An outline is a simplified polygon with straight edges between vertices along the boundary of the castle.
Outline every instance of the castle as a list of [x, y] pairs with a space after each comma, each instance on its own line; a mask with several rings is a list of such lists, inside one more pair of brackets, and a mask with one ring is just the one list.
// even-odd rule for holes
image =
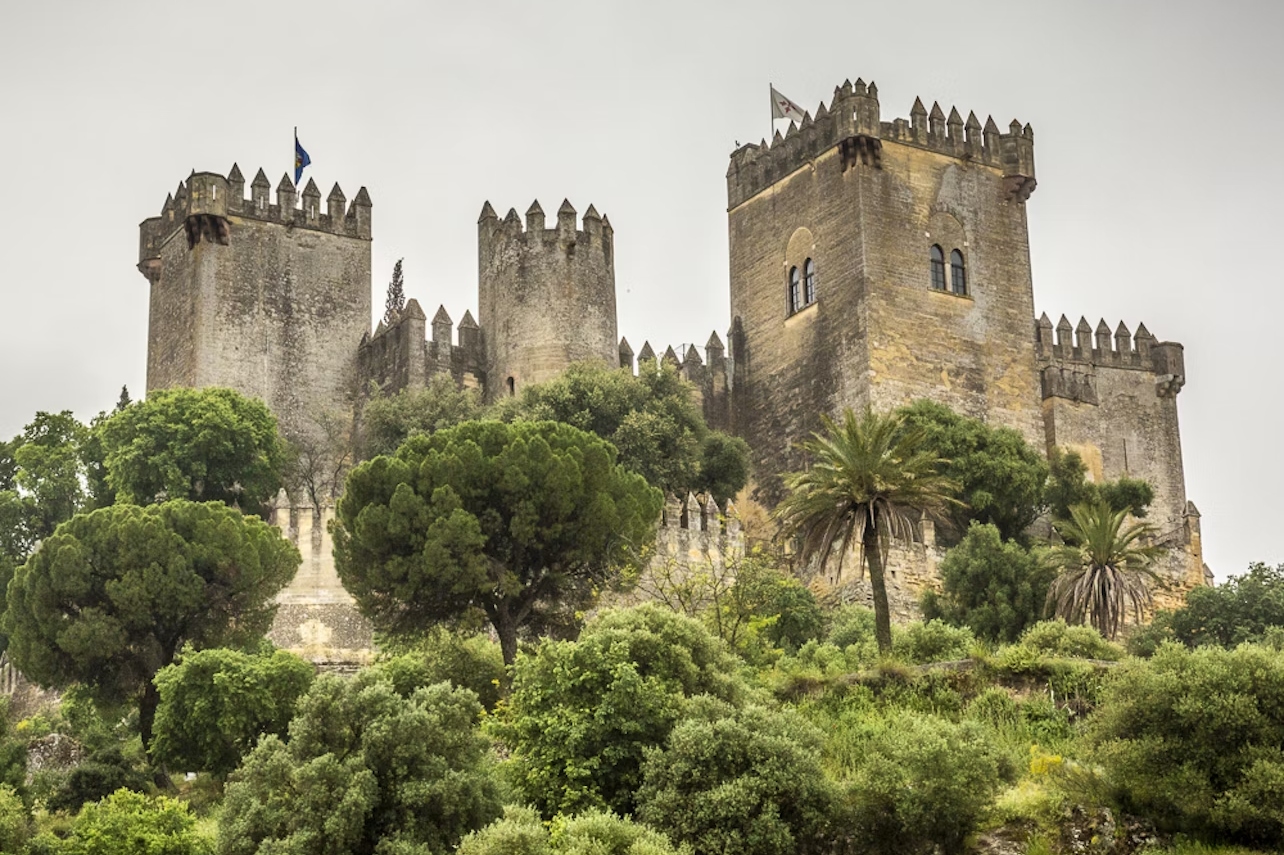
[[[834, 89], [832, 100], [773, 138], [732, 152], [727, 177], [730, 248], [730, 324], [725, 343], [715, 330], [704, 349], [656, 352], [648, 342], [636, 353], [617, 331], [611, 221], [591, 206], [581, 216], [565, 201], [551, 224], [539, 203], [500, 218], [487, 201], [478, 220], [478, 317], [466, 312], [457, 327], [442, 307], [431, 320], [413, 299], [393, 322], [371, 331], [371, 199], [363, 187], [350, 203], [336, 184], [324, 201], [312, 179], [300, 193], [286, 175], [269, 199], [270, 182], [260, 169], [246, 194], [243, 174], [193, 173], [165, 202], [160, 215], [142, 222], [139, 267], [151, 284], [147, 387], [223, 385], [265, 399], [288, 437], [316, 442], [328, 417], [353, 411], [371, 382], [388, 391], [416, 387], [443, 373], [495, 400], [552, 377], [575, 361], [594, 360], [639, 371], [668, 360], [697, 388], [708, 423], [744, 436], [754, 454], [756, 500], [770, 507], [781, 495], [780, 474], [802, 467], [794, 444], [845, 407], [889, 409], [923, 397], [1021, 434], [1035, 449], [1069, 448], [1080, 452], [1094, 479], [1143, 478], [1155, 488], [1150, 517], [1168, 551], [1159, 571], [1178, 589], [1205, 583], [1198, 512], [1186, 497], [1175, 399], [1184, 383], [1183, 347], [1137, 328], [1035, 316], [1025, 205], [1036, 187], [1033, 129], [1014, 120], [1007, 129], [915, 100], [908, 119], [882, 120], [877, 87], [859, 80]], [[329, 563], [323, 506], [314, 493], [309, 504], [294, 496], [281, 524], [311, 557], [282, 602], [299, 608], [300, 638], [347, 649], [330, 637], [346, 619], [318, 612], [348, 604]], [[936, 558], [929, 526], [907, 546], [889, 581], [905, 612], [919, 587], [930, 582]], [[709, 528], [709, 511], [691, 496], [666, 509], [665, 524], [688, 520], [688, 505]]]

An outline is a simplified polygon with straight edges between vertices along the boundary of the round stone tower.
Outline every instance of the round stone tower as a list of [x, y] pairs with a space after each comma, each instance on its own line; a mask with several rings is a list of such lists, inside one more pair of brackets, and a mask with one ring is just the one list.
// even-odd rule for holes
[[479, 322], [484, 338], [487, 400], [515, 394], [526, 385], [552, 379], [574, 362], [597, 360], [614, 367], [619, 365], [612, 229], [608, 219], [601, 217], [591, 204], [583, 217], [582, 230], [576, 230], [576, 211], [566, 200], [558, 210], [556, 227], [545, 228], [545, 215], [538, 202], [531, 204], [524, 227], [514, 208], [501, 222], [487, 202], [479, 220]]

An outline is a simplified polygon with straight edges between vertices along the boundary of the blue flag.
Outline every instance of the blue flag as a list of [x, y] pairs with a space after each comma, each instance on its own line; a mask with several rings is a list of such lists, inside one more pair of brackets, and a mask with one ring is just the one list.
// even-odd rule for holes
[[298, 141], [296, 129], [295, 138], [295, 177], [294, 181], [297, 186], [300, 182], [303, 169], [311, 163], [310, 157], [306, 151]]

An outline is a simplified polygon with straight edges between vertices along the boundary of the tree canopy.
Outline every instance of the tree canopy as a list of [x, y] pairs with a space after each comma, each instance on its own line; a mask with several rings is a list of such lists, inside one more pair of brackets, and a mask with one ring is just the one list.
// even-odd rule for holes
[[311, 685], [315, 673], [313, 664], [282, 650], [252, 653], [220, 648], [185, 653], [179, 661], [160, 670], [154, 679], [160, 697], [155, 724], [155, 755], [160, 761], [185, 771], [208, 771], [221, 778], [231, 773], [263, 734], [283, 735], [294, 714], [297, 701]]
[[951, 506], [949, 516], [953, 530], [941, 533], [947, 542], [955, 542], [964, 535], [973, 521], [995, 525], [1004, 540], [1023, 540], [1027, 529], [1042, 512], [1043, 494], [1049, 472], [1048, 465], [1041, 454], [1027, 444], [1022, 436], [1010, 428], [992, 427], [976, 419], [966, 417], [941, 404], [923, 399], [899, 410], [906, 427], [922, 431], [924, 447], [943, 461], [940, 472], [959, 485], [958, 498], [962, 503]]
[[566, 424], [551, 422], [469, 422], [437, 433], [412, 437], [393, 457], [380, 456], [353, 469], [337, 509], [335, 556], [339, 577], [377, 629], [397, 634], [460, 619], [480, 609], [498, 634], [506, 664], [515, 660], [518, 631], [550, 611], [582, 606], [634, 561], [653, 537], [662, 502], [662, 494], [616, 463], [612, 445]]
[[290, 579], [300, 563], [299, 552], [267, 524], [219, 504], [178, 500], [152, 506], [115, 505], [77, 516], [62, 524], [14, 575], [7, 592], [8, 607], [1, 626], [10, 639], [10, 655], [22, 674], [43, 685], [61, 687], [83, 682], [106, 700], [138, 699], [144, 747], [149, 746], [157, 696], [152, 679], [187, 643], [197, 648], [248, 643], [266, 632], [274, 612], [273, 597]]
[[1146, 481], [1125, 476], [1113, 481], [1097, 482], [1087, 480], [1087, 467], [1078, 453], [1072, 450], [1054, 448], [1049, 457], [1049, 478], [1045, 492], [1045, 504], [1054, 520], [1068, 520], [1072, 518], [1071, 508], [1075, 505], [1093, 506], [1102, 502], [1114, 512], [1126, 510], [1133, 516], [1139, 519], [1146, 517], [1148, 508], [1153, 499], [1153, 489]]
[[545, 640], [533, 654], [518, 657], [509, 703], [491, 729], [512, 752], [515, 782], [527, 800], [546, 816], [604, 807], [622, 814], [633, 814], [645, 750], [663, 745], [693, 695], [708, 695], [731, 702], [741, 701], [746, 690], [737, 673], [737, 662], [724, 644], [699, 623], [651, 604], [606, 614], [588, 624], [577, 641]]
[[369, 459], [381, 455], [392, 455], [412, 435], [431, 433], [479, 417], [482, 411], [478, 390], [460, 389], [449, 375], [439, 375], [430, 379], [423, 388], [401, 390], [391, 395], [375, 394], [365, 403], [361, 419], [361, 459]]
[[500, 417], [556, 420], [598, 435], [616, 445], [622, 465], [643, 475], [650, 484], [674, 494], [711, 491], [719, 503], [734, 495], [748, 481], [748, 447], [741, 439], [710, 430], [694, 400], [695, 389], [670, 366], [661, 364], [656, 370], [642, 370], [636, 377], [628, 369], [614, 369], [592, 362], [574, 364], [554, 380], [526, 387], [519, 398], [500, 407]]
[[276, 736], [265, 736], [228, 781], [219, 830], [219, 851], [225, 855], [251, 855], [267, 851], [305, 855], [372, 855], [376, 853], [439, 853], [451, 851], [464, 834], [484, 827], [501, 814], [500, 790], [484, 738], [476, 727], [482, 709], [473, 693], [441, 683], [401, 696], [372, 669], [348, 679], [330, 675], [319, 677], [301, 701], [286, 743]]
[[284, 446], [278, 434], [276, 420], [263, 402], [224, 388], [176, 388], [153, 391], [145, 401], [131, 404], [108, 418], [100, 428], [108, 482], [121, 500], [137, 504], [149, 504], [170, 499], [222, 502], [255, 513], [278, 493], [286, 461]]
[[1039, 621], [1043, 615], [1047, 592], [1055, 571], [1019, 542], [1003, 538], [996, 525], [973, 522], [960, 542], [947, 551], [940, 565], [941, 592], [927, 591], [922, 602], [925, 618], [939, 618], [952, 625], [970, 627], [978, 636], [994, 641], [1015, 642], [1026, 628]]
[[1251, 565], [1245, 575], [1231, 577], [1216, 587], [1199, 587], [1188, 592], [1184, 607], [1157, 614], [1152, 626], [1156, 632], [1190, 647], [1213, 645], [1232, 648], [1242, 643], [1266, 641], [1272, 634], [1284, 633], [1284, 565], [1273, 566], [1258, 562]]

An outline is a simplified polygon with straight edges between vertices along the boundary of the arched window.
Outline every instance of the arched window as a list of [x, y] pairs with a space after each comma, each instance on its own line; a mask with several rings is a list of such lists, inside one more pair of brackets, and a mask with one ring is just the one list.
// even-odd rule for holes
[[813, 260], [809, 258], [804, 262], [804, 287], [803, 291], [804, 301], [804, 305], [810, 305], [816, 301], [816, 279], [815, 264]]
[[791, 314], [797, 311], [802, 307], [801, 298], [799, 269], [795, 266], [790, 268], [789, 274], [788, 293], [787, 297], [788, 301], [788, 312]]
[[506, 379], [507, 392], [510, 397], [515, 396], [515, 382], [514, 377], [510, 376]]
[[931, 287], [933, 290], [946, 291], [946, 281], [944, 261], [944, 255], [940, 246], [933, 244], [930, 249], [930, 261]]
[[951, 251], [951, 282], [953, 293], [961, 296], [968, 294], [966, 278], [966, 273], [963, 255], [957, 248]]

